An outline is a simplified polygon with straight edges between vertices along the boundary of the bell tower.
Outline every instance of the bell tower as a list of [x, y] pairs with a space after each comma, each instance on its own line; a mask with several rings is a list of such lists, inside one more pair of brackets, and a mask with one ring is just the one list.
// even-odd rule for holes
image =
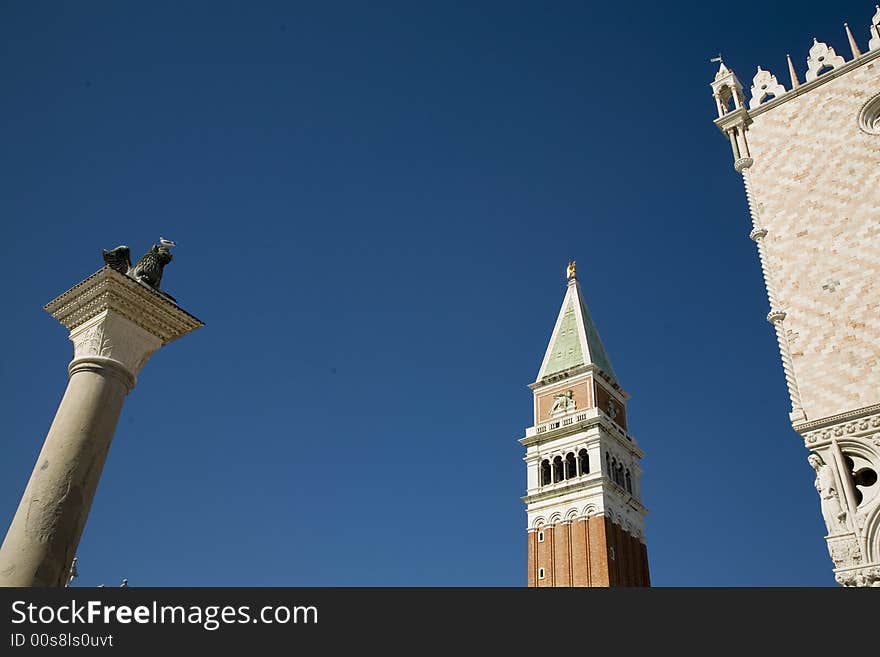
[[644, 455], [627, 429], [627, 393], [621, 388], [588, 309], [572, 262], [568, 267], [566, 292], [536, 381], [530, 385], [534, 396], [534, 423], [519, 442], [526, 448], [527, 494], [523, 499], [527, 507], [528, 587], [555, 586], [650, 586], [644, 526], [647, 510], [641, 503], [639, 459]]

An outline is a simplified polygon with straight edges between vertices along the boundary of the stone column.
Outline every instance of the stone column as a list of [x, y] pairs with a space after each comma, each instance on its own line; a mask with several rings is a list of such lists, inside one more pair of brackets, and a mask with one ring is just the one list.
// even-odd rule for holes
[[68, 384], [16, 513], [0, 550], [0, 586], [63, 586], [66, 582], [100, 477], [125, 397], [135, 384], [137, 374], [151, 355], [161, 347], [203, 325], [200, 321], [177, 306], [171, 297], [108, 267], [104, 267], [48, 304], [45, 309], [68, 329], [74, 346], [74, 356], [69, 366]]

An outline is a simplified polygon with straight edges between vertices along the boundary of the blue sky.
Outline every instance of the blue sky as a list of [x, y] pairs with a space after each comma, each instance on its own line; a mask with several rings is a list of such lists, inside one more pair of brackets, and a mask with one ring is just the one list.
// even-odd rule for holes
[[712, 3], [4, 3], [0, 9], [0, 72], [6, 88], [0, 110], [0, 195], [5, 273], [0, 386], [4, 423], [0, 464], [0, 524], [6, 532], [66, 383], [71, 348], [64, 330], [41, 307], [102, 265], [100, 249], [128, 243], [137, 257], [163, 234], [179, 243], [162, 285], [207, 326], [155, 354], [126, 403], [78, 553], [82, 585], [117, 584], [124, 576], [134, 585], [525, 585], [524, 451], [517, 441], [531, 421], [530, 391], [565, 290], [564, 265], [575, 258], [584, 292], [621, 383], [630, 394], [629, 423], [642, 448], [649, 556], [654, 585], [834, 585], [807, 454], [787, 422], [788, 403], [740, 180], [732, 168], [729, 146], [714, 126], [710, 58], [720, 50], [746, 86], [759, 63], [787, 81], [785, 55], [790, 51], [801, 72], [814, 35], [849, 55], [842, 22], [850, 22], [864, 50], [873, 2], [741, 2], [732, 13]]

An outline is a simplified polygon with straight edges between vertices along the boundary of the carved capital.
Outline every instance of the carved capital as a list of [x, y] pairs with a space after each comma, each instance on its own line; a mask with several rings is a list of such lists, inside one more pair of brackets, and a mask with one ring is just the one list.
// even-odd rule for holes
[[70, 330], [70, 338], [74, 346], [74, 356], [69, 369], [72, 374], [82, 369], [111, 371], [122, 376], [129, 388], [133, 386], [138, 373], [150, 356], [162, 346], [202, 326], [202, 322], [177, 306], [169, 297], [108, 267], [104, 267], [46, 305], [45, 309]]
[[89, 320], [107, 310], [112, 310], [156, 336], [165, 345], [202, 326], [202, 322], [181, 308], [164, 294], [108, 267], [104, 267], [46, 305], [44, 309], [72, 332]]
[[140, 370], [150, 356], [162, 346], [161, 339], [112, 310], [107, 310], [70, 332], [70, 338], [74, 346], [74, 356], [70, 366], [72, 372], [84, 361], [99, 365], [106, 359], [123, 368], [132, 377], [132, 385]]
[[841, 536], [829, 537], [827, 542], [829, 552], [836, 569], [847, 568], [861, 565], [862, 559], [862, 554], [854, 533]]
[[850, 569], [835, 573], [835, 578], [839, 585], [846, 587], [880, 587], [880, 566], [871, 566], [867, 567]]
[[753, 158], [749, 157], [741, 157], [734, 162], [734, 168], [737, 172], [741, 172], [745, 169], [747, 169], [752, 166], [754, 162]]

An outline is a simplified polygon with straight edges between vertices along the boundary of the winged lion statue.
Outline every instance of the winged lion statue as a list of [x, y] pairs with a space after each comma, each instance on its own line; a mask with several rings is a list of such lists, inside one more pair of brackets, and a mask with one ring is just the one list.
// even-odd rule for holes
[[154, 244], [150, 250], [133, 266], [131, 265], [130, 250], [128, 246], [121, 245], [111, 250], [103, 250], [103, 258], [106, 265], [115, 270], [154, 289], [159, 291], [164, 267], [173, 260], [170, 247], [176, 245], [172, 241], [161, 238], [159, 244]]

